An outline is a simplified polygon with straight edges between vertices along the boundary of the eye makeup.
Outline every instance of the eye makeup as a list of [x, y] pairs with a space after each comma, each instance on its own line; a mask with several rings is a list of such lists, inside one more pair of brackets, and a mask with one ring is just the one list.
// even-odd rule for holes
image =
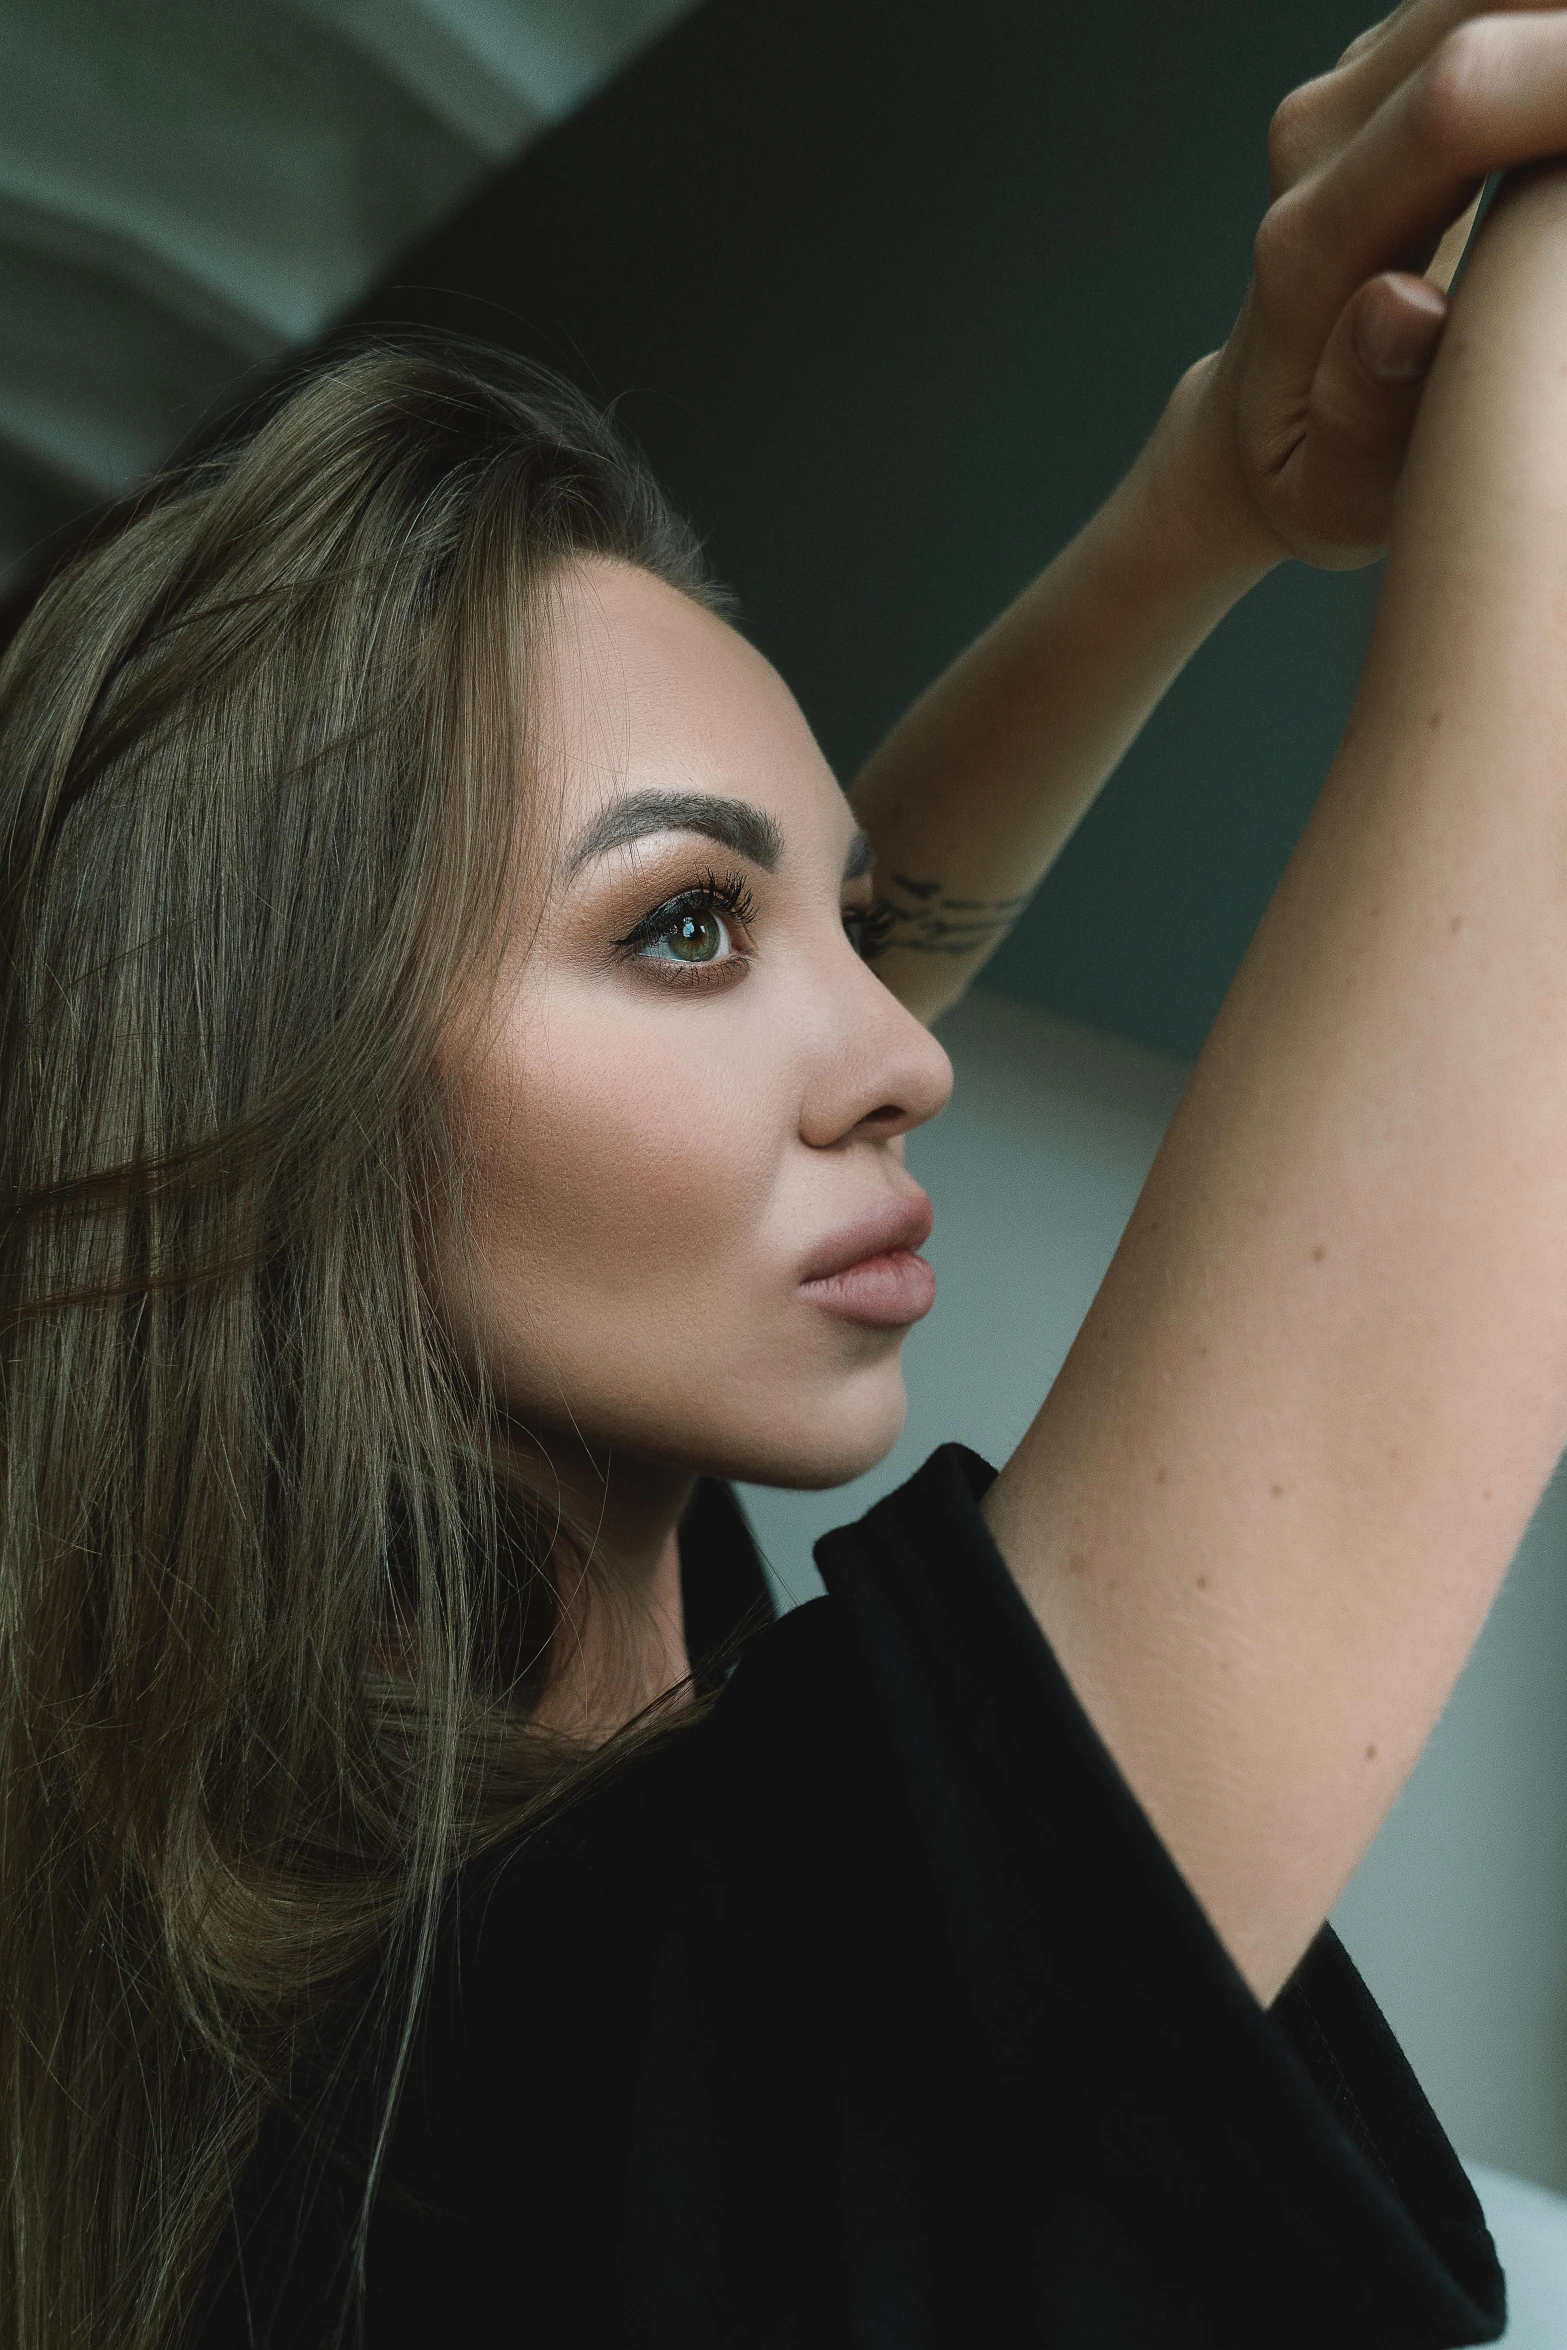
[[[660, 900], [612, 943], [617, 960], [654, 972], [660, 982], [688, 988], [728, 984], [742, 977], [753, 959], [752, 927], [758, 913], [753, 892], [741, 874], [732, 872], [721, 876], [710, 867], [700, 879]], [[858, 957], [869, 963], [886, 946], [890, 924], [885, 908], [857, 890], [856, 901], [841, 908], [843, 930]]]
[[622, 959], [655, 970], [661, 982], [686, 987], [728, 984], [743, 974], [750, 961], [748, 927], [755, 914], [755, 899], [742, 877], [732, 874], [721, 878], [709, 870], [701, 882], [665, 900], [648, 912], [628, 933], [613, 942]]

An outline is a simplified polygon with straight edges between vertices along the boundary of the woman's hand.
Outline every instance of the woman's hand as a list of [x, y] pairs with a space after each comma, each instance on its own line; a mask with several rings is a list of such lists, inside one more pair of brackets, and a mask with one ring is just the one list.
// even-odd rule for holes
[[1272, 125], [1274, 199], [1257, 236], [1255, 278], [1228, 344], [1189, 370], [1127, 478], [1068, 548], [926, 694], [873, 757], [853, 791], [855, 807], [879, 854], [877, 883], [890, 941], [878, 967], [891, 989], [923, 1017], [934, 1018], [981, 969], [1173, 678], [1222, 615], [1286, 554], [1336, 569], [1367, 563], [1383, 550], [1413, 422], [1447, 317], [1445, 293], [1475, 199], [1489, 171], [1567, 151], [1567, 11], [1520, 0], [1505, 14], [1479, 14], [1478, 0], [1407, 0], [1324, 76], [1287, 97]]
[[1415, 412], [1447, 318], [1446, 291], [1481, 184], [1490, 172], [1567, 151], [1567, 10], [1512, 0], [1504, 13], [1482, 13], [1473, 0], [1404, 0], [1389, 17], [1356, 40], [1332, 71], [1289, 94], [1270, 128], [1271, 204], [1256, 237], [1253, 282], [1228, 344], [1190, 372], [1174, 403], [1192, 502], [1222, 518], [1235, 543], [1337, 569], [1362, 565], [1382, 553]]

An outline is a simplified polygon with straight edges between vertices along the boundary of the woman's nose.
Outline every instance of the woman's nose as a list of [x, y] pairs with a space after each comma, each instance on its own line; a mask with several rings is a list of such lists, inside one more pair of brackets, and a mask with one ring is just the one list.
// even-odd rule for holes
[[806, 1092], [801, 1119], [802, 1138], [818, 1147], [830, 1147], [856, 1133], [885, 1141], [918, 1127], [940, 1112], [950, 1097], [954, 1075], [948, 1055], [929, 1030], [882, 985], [870, 967], [860, 963]]

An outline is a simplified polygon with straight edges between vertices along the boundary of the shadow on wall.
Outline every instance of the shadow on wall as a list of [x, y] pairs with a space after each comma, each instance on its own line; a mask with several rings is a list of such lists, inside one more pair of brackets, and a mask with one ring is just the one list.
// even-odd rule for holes
[[[1468, 1668], [1420, 1763], [1334, 1916], [1452, 2138], [1465, 2155], [1567, 2192], [1567, 1713], [1560, 1696], [1567, 1651], [1567, 1479], [1559, 1477], [1543, 1501]], [[940, 1025], [958, 1075], [951, 1111], [909, 1140], [909, 1162], [937, 1205], [930, 1255], [940, 1278], [938, 1305], [908, 1343], [909, 1423], [896, 1451], [870, 1476], [832, 1494], [801, 1494], [746, 1488], [743, 1497], [783, 1595], [799, 1600], [820, 1590], [809, 1552], [817, 1534], [860, 1513], [944, 1441], [958, 1437], [999, 1465], [1016, 1444], [1064, 1357], [1105, 1270], [1185, 1080], [1186, 1064], [977, 992]]]

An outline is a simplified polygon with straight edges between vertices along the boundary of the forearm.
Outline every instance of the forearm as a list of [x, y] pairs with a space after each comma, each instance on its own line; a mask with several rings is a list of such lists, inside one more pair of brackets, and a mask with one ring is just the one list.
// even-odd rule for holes
[[1321, 801], [1237, 979], [1078, 1346], [998, 1491], [993, 1519], [1068, 1673], [1251, 1982], [1271, 1997], [1317, 1928], [1431, 1729], [1567, 1434], [1567, 312], [1567, 180], [1557, 171], [1502, 200], [1460, 296], [1409, 459], [1376, 634], [1349, 732]]
[[1197, 398], [1201, 367], [1182, 382], [1147, 448], [1105, 507], [991, 628], [936, 681], [875, 754], [852, 790], [854, 808], [878, 855], [878, 889], [889, 931], [878, 970], [899, 997], [928, 1019], [956, 997], [1006, 932], [1172, 681], [1215, 624], [1277, 560], [1277, 547], [1251, 511], [1241, 511], [1219, 455], [1197, 445], [1209, 421]]

